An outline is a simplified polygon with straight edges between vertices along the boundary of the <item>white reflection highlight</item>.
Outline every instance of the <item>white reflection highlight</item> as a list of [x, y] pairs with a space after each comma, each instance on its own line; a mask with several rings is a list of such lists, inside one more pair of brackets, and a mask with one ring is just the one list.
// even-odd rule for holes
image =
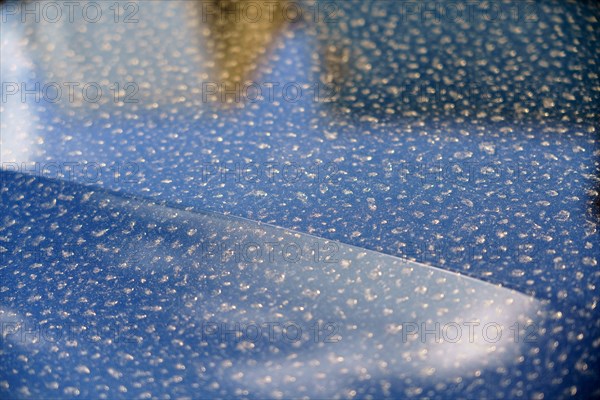
[[[237, 325], [293, 322], [305, 329], [320, 321], [338, 324], [340, 340], [334, 343], [316, 340], [305, 330], [301, 340], [292, 342], [277, 334], [273, 340], [246, 340], [219, 332], [199, 338], [203, 346], [223, 345], [223, 355], [232, 359], [218, 374], [224, 378], [221, 384], [246, 386], [257, 397], [289, 397], [299, 393], [312, 397], [333, 397], [365, 380], [383, 381], [397, 379], [448, 381], [518, 364], [520, 358], [535, 345], [541, 303], [530, 296], [468, 277], [375, 252], [337, 243], [339, 263], [321, 264], [302, 259], [296, 262], [286, 262], [279, 257], [276, 262], [241, 262], [235, 256], [225, 260], [215, 253], [213, 258], [184, 248], [179, 253], [172, 251], [171, 241], [177, 242], [177, 236], [152, 247], [153, 236], [136, 244], [136, 250], [124, 253], [129, 257], [145, 248], [153, 248], [152, 254], [170, 262], [162, 262], [163, 267], [181, 274], [193, 263], [194, 274], [205, 277], [195, 281], [197, 286], [187, 293], [188, 300], [168, 312], [177, 315], [188, 315], [197, 328], [208, 321], [233, 329]], [[196, 228], [198, 242], [222, 241], [228, 249], [235, 243], [293, 242], [306, 249], [316, 246], [314, 242], [325, 243], [324, 239], [242, 219], [175, 210], [164, 207], [127, 203], [118, 206], [136, 215], [136, 219], [166, 226], [178, 226], [182, 234], [190, 227]], [[248, 348], [248, 354], [264, 354], [266, 358], [257, 357], [251, 365], [238, 360], [239, 348]], [[153, 270], [161, 268], [160, 263], [154, 263]], [[142, 256], [146, 261], [153, 256]]]
[[34, 109], [36, 105], [31, 105], [22, 100], [21, 88], [23, 84], [30, 83], [34, 68], [32, 61], [24, 50], [23, 41], [27, 41], [23, 32], [23, 27], [18, 24], [4, 24], [0, 24], [2, 55], [0, 59], [0, 74], [2, 81], [0, 91], [0, 159], [4, 168], [4, 163], [17, 163], [29, 161], [37, 145], [44, 141], [33, 136], [35, 122], [39, 119]]

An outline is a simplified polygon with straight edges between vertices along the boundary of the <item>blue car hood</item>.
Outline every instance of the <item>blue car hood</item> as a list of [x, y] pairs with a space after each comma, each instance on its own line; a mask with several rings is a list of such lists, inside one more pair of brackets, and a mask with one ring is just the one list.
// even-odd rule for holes
[[90, 14], [51, 21], [42, 3], [5, 3], [2, 7], [2, 72], [0, 268], [0, 393], [9, 398], [70, 397], [99, 398], [242, 397], [254, 398], [427, 397], [593, 397], [598, 374], [599, 184], [598, 108], [600, 93], [598, 40], [600, 9], [592, 2], [479, 3], [454, 14], [454, 3], [416, 3], [333, 1], [294, 3], [296, 14], [224, 23], [215, 2], [151, 1], [108, 4], [95, 3], [103, 13], [94, 23]]

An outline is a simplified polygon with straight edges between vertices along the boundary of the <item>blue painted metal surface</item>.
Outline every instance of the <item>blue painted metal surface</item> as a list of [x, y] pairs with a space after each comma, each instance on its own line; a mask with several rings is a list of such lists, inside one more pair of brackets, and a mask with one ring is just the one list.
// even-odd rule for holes
[[[22, 19], [22, 3], [4, 4], [2, 27], [2, 190], [0, 320], [3, 324], [0, 388], [8, 397], [70, 396], [99, 397], [383, 397], [425, 396], [436, 397], [590, 397], [598, 371], [598, 189], [599, 185], [598, 108], [598, 7], [590, 2], [493, 3], [500, 15], [480, 3], [460, 18], [449, 15], [454, 3], [436, 3], [432, 12], [419, 3], [378, 1], [301, 3], [302, 17], [226, 23], [203, 7], [212, 2], [160, 2], [118, 3], [122, 15], [100, 2], [104, 17], [96, 23], [78, 17], [56, 21]], [[437, 343], [435, 334], [421, 338], [422, 322], [451, 329], [457, 320], [466, 336], [469, 320], [502, 325], [504, 338], [496, 347], [488, 340], [467, 344]], [[220, 332], [253, 322], [294, 323], [309, 337], [293, 342], [278, 334], [245, 341]], [[333, 343], [319, 340], [336, 330]]]

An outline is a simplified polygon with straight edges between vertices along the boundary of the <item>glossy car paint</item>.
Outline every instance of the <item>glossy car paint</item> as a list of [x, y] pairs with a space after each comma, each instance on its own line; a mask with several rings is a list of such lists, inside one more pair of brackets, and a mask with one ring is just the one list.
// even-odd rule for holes
[[[482, 11], [461, 19], [418, 11], [388, 1], [303, 3], [303, 18], [223, 25], [206, 15], [201, 2], [139, 2], [134, 23], [108, 15], [101, 22], [25, 20], [3, 7], [2, 42], [2, 252], [0, 321], [4, 324], [1, 353], [0, 388], [8, 397], [70, 396], [97, 397], [419, 397], [591, 397], [598, 371], [598, 140], [598, 6], [590, 2], [537, 2], [494, 18]], [[207, 335], [204, 323], [295, 322], [310, 330], [314, 323], [333, 323], [337, 341], [265, 339], [251, 343]], [[437, 343], [436, 337], [402, 336], [407, 326], [475, 320], [503, 325], [502, 342]], [[56, 101], [11, 94], [6, 82], [46, 85], [50, 82], [98, 83], [105, 91], [96, 103], [78, 97]], [[220, 252], [198, 250], [198, 244], [264, 244], [274, 241], [297, 245], [314, 258], [222, 259]], [[239, 90], [227, 97], [210, 90], [251, 79], [264, 90], [261, 99]], [[315, 249], [336, 250], [333, 264], [314, 257]], [[114, 98], [114, 83], [136, 89]], [[303, 93], [267, 91], [270, 87], [301, 89]], [[525, 326], [518, 341], [509, 326]], [[43, 337], [46, 328], [61, 335]]]

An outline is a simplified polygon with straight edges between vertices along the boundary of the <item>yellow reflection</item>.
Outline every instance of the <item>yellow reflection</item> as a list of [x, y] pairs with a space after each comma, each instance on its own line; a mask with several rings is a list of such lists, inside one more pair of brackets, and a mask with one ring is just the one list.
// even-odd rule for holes
[[[267, 58], [268, 51], [275, 39], [282, 31], [287, 22], [282, 11], [288, 1], [284, 0], [196, 0], [195, 5], [201, 8], [200, 13], [205, 24], [210, 30], [207, 49], [214, 62], [210, 77], [218, 86], [222, 90], [233, 91], [237, 87], [255, 78], [261, 60]], [[234, 96], [225, 98], [228, 102], [234, 100]]]

